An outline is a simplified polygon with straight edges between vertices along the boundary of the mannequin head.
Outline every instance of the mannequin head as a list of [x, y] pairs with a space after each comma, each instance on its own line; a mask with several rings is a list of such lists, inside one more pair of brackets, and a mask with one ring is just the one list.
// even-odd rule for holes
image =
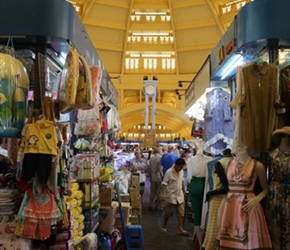
[[272, 140], [276, 146], [279, 146], [281, 143], [283, 138], [289, 138], [290, 136], [290, 126], [285, 126], [285, 127], [278, 129], [275, 130], [272, 134]]
[[236, 151], [238, 151], [236, 153], [237, 155], [247, 153], [247, 147], [245, 146], [240, 146], [242, 147], [238, 147]]
[[248, 159], [249, 161], [250, 155], [248, 153], [247, 147], [243, 146], [245, 147], [241, 147], [237, 149], [236, 157], [238, 160], [238, 161], [243, 163], [247, 162]]

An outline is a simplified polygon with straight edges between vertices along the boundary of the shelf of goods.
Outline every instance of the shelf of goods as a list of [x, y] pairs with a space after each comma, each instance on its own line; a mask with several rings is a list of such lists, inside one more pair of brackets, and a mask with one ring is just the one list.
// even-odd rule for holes
[[94, 232], [97, 230], [99, 223], [99, 170], [100, 158], [98, 153], [94, 152], [95, 153], [78, 154], [74, 156], [73, 168], [75, 172], [76, 181], [79, 187], [83, 194], [81, 208], [82, 206], [82, 213], [84, 216], [84, 233]]

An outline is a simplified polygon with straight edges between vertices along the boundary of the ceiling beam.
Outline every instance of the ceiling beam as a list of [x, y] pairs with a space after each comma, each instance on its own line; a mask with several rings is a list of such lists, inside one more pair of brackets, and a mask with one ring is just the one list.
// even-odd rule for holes
[[[124, 1], [116, 0], [94, 0], [95, 5], [96, 4], [99, 4], [107, 6], [122, 8], [126, 9], [129, 8], [129, 4]], [[131, 2], [130, 0], [129, 2]]]
[[123, 52], [123, 48], [122, 45], [111, 44], [107, 43], [98, 43], [100, 42], [96, 43], [96, 41], [93, 45], [94, 47], [97, 51], [100, 50], [104, 50], [116, 52]]
[[132, 8], [132, 10], [133, 12], [137, 10], [159, 10], [157, 11], [164, 10], [168, 10], [168, 8], [167, 3], [163, 2], [153, 1], [145, 1], [141, 2], [141, 1], [136, 2], [132, 1], [130, 2], [134, 2], [134, 8]]
[[186, 45], [178, 46], [177, 51], [178, 52], [196, 51], [203, 50], [210, 50], [214, 48], [215, 48], [217, 43], [216, 43], [212, 42], [214, 43], [210, 43], [204, 44], [206, 43], [198, 44]]
[[220, 16], [219, 21], [220, 19], [220, 22], [224, 24], [225, 23], [230, 23], [234, 21], [234, 18], [235, 14], [231, 14], [233, 13], [225, 15]]
[[89, 25], [98, 27], [107, 28], [118, 30], [126, 31], [126, 25], [124, 23], [118, 22], [111, 22], [107, 20], [103, 20], [95, 18], [86, 18], [88, 19], [84, 20], [84, 25]]
[[221, 35], [223, 35], [225, 31], [224, 27], [221, 22], [220, 19], [219, 12], [218, 14], [218, 9], [217, 5], [214, 4], [213, 0], [206, 0], [212, 12], [213, 16], [214, 16], [217, 23], [220, 31], [221, 33]]
[[[171, 19], [170, 23], [172, 28], [172, 33], [174, 37], [176, 37], [176, 28], [175, 24], [176, 22], [174, 20], [174, 15], [171, 15]], [[177, 47], [177, 43], [175, 38], [174, 40], [173, 46], [175, 53], [176, 51], [176, 59], [178, 56]], [[173, 8], [171, 4], [171, 2], [172, 1], [168, 0], [168, 5], [171, 13], [173, 12]], [[179, 65], [177, 62], [176, 65], [176, 72], [178, 75], [180, 71], [179, 67]]]
[[[183, 110], [173, 109], [168, 108], [169, 106], [164, 104], [156, 103], [156, 108], [157, 112], [161, 112], [159, 114], [164, 113], [162, 114], [166, 114], [170, 117], [174, 117], [178, 118], [176, 119], [183, 122], [181, 123], [184, 123], [188, 125], [191, 125], [191, 121], [190, 121], [188, 116], [186, 115], [185, 114]], [[118, 110], [119, 116], [121, 118], [125, 118], [129, 115], [131, 117], [133, 116], [134, 118], [134, 113], [140, 115], [144, 111], [145, 105], [144, 103], [137, 103], [139, 104], [129, 106]]]
[[195, 22], [181, 23], [176, 23], [175, 26], [176, 31], [182, 30], [186, 30], [190, 29], [199, 28], [205, 27], [216, 26], [217, 24], [215, 20], [208, 20], [204, 21]]
[[83, 23], [84, 23], [89, 13], [91, 12], [93, 4], [94, 4], [94, 0], [89, 0], [85, 2], [83, 6], [83, 10], [80, 17]]
[[[127, 16], [125, 36], [125, 40], [123, 44], [123, 51], [121, 65], [121, 74], [124, 74], [125, 68], [125, 62], [124, 64], [126, 55], [125, 51], [126, 53], [128, 45], [128, 44], [127, 40], [129, 28], [130, 28], [131, 20], [130, 15]], [[135, 1], [130, 1], [129, 12], [130, 13], [131, 13], [133, 6], [133, 2]]]
[[206, 0], [197, 0], [193, 1], [191, 0], [187, 0], [189, 1], [184, 1], [173, 3], [171, 4], [173, 9], [179, 9], [191, 7], [196, 6], [205, 5], [207, 4]]

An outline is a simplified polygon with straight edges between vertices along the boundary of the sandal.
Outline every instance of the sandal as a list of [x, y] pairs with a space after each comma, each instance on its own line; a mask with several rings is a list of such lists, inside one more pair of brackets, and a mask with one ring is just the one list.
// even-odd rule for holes
[[182, 231], [177, 233], [177, 235], [186, 236], [187, 236], [190, 234], [185, 230]]

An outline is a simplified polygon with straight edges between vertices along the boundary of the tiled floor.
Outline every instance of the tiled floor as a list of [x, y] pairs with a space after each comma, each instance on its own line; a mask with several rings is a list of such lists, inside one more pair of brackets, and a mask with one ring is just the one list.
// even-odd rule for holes
[[146, 189], [145, 193], [143, 197], [143, 214], [141, 222], [142, 227], [143, 231], [144, 243], [144, 250], [185, 250], [194, 249], [194, 244], [192, 240], [193, 227], [193, 223], [189, 220], [185, 220], [184, 226], [186, 230], [190, 233], [189, 236], [181, 236], [177, 235], [177, 220], [175, 214], [169, 221], [167, 230], [167, 234], [161, 234], [160, 230], [162, 223], [162, 211], [149, 211], [148, 208], [149, 196], [149, 192], [150, 182], [146, 182]]

